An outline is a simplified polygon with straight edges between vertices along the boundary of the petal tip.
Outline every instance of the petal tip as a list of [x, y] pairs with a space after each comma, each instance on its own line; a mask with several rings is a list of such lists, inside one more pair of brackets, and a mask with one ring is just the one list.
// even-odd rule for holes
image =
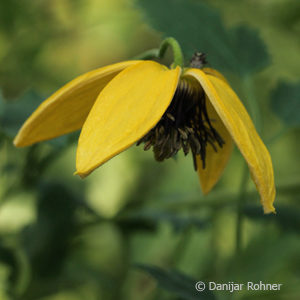
[[205, 186], [201, 185], [202, 193], [205, 197], [211, 190], [212, 190], [213, 186]]
[[18, 135], [14, 138], [13, 142], [14, 146], [18, 148], [26, 146], [24, 144], [24, 140], [22, 143], [22, 139], [21, 139], [19, 134], [16, 134]]
[[268, 207], [264, 207], [263, 210], [264, 208], [264, 214], [268, 214], [272, 213], [276, 215], [277, 214], [275, 208], [272, 206]]
[[89, 174], [84, 173], [79, 171], [76, 171], [72, 174], [75, 176], [76, 175], [80, 176], [81, 179], [83, 179], [89, 175]]
[[27, 135], [25, 131], [24, 133], [24, 125], [19, 131], [13, 140], [13, 142], [14, 146], [18, 148], [30, 146], [34, 144], [36, 142], [32, 140], [28, 134]]
[[20, 146], [19, 142], [17, 138], [16, 137], [13, 141], [14, 146], [16, 147], [20, 147]]

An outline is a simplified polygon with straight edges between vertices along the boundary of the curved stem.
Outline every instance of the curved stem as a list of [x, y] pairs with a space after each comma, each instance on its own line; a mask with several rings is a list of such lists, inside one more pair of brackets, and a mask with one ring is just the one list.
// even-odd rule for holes
[[151, 49], [144, 52], [134, 57], [133, 60], [150, 60], [156, 58], [160, 57], [159, 56], [159, 52], [160, 50], [156, 48], [152, 49]]
[[168, 38], [166, 38], [161, 44], [159, 51], [159, 58], [162, 58], [165, 54], [165, 53], [169, 46], [170, 47], [172, 48], [174, 61], [172, 65], [174, 68], [178, 66], [182, 67], [183, 69], [184, 63], [184, 59], [182, 51], [180, 46], [178, 42], [174, 38], [170, 37]]
[[178, 41], [171, 37], [169, 37], [162, 41], [159, 49], [156, 48], [148, 50], [141, 54], [134, 57], [133, 59], [136, 60], [142, 60], [161, 59], [163, 58], [166, 52], [166, 51], [169, 47], [172, 49], [173, 55], [173, 63], [171, 66], [172, 68], [176, 68], [177, 66], [184, 67], [184, 59], [182, 51]]

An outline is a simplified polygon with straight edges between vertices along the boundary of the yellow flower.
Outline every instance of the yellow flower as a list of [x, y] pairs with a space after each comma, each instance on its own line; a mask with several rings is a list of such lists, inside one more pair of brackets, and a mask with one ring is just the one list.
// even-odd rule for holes
[[14, 140], [14, 144], [18, 147], [26, 146], [62, 135], [82, 128], [78, 144], [76, 163], [76, 174], [84, 177], [110, 159], [135, 143], [144, 143], [145, 150], [153, 147], [155, 158], [160, 161], [173, 156], [182, 148], [186, 155], [189, 151], [193, 154], [195, 168], [198, 173], [202, 189], [205, 194], [209, 192], [219, 179], [231, 155], [233, 140], [248, 164], [252, 178], [258, 190], [265, 213], [274, 212], [273, 202], [275, 197], [274, 179], [271, 158], [242, 103], [221, 74], [210, 68], [202, 68], [201, 55], [196, 55], [190, 68], [177, 67], [172, 69], [153, 61], [127, 61], [100, 68], [82, 75], [65, 85], [41, 104], [25, 123]]

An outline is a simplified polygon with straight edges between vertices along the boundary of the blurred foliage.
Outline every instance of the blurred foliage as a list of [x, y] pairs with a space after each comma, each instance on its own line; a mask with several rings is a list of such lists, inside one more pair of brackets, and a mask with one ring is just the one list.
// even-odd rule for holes
[[212, 300], [216, 299], [212, 292], [206, 290], [201, 293], [197, 292], [194, 286], [197, 280], [191, 278], [177, 271], [166, 271], [160, 268], [154, 266], [140, 265], [135, 266], [139, 269], [144, 271], [148, 273], [156, 279], [161, 286], [172, 293], [176, 294], [182, 298], [180, 299], [192, 300], [203, 299]]
[[[186, 57], [191, 58], [193, 53], [200, 50], [208, 55], [209, 63], [220, 70], [227, 70], [240, 73], [244, 75], [260, 70], [268, 64], [269, 58], [264, 45], [256, 32], [251, 29], [244, 26], [237, 27], [227, 31], [223, 23], [220, 15], [212, 8], [199, 1], [187, 0], [165, 0], [167, 1], [154, 0], [150, 2], [146, 0], [142, 0], [138, 2], [144, 9], [150, 21], [156, 29], [168, 36], [172, 36], [179, 40], [182, 44]], [[168, 10], [168, 14], [164, 13]]]
[[[130, 299], [134, 300], [225, 299], [300, 299], [300, 241], [299, 237], [300, 197], [299, 139], [300, 17], [298, 0], [241, 1], [201, 0], [112, 0], [1, 1], [0, 6], [0, 254], [0, 300], [29, 300]], [[240, 154], [235, 151], [222, 180], [208, 196], [202, 196], [197, 177], [192, 168], [192, 161], [181, 155], [162, 164], [155, 163], [151, 154], [134, 147], [107, 163], [85, 180], [73, 176], [77, 133], [23, 149], [14, 149], [12, 139], [23, 122], [47, 95], [77, 75], [99, 66], [130, 58], [145, 50], [156, 47], [162, 38], [173, 35], [182, 45], [187, 63], [195, 51], [206, 52], [209, 66], [222, 70], [247, 107], [272, 156], [277, 188], [276, 215], [263, 215], [256, 190], [246, 175], [245, 190], [241, 193], [241, 181], [245, 169]], [[196, 281], [227, 283], [231, 281], [242, 284], [248, 281], [283, 284], [281, 291], [255, 291], [197, 293], [194, 288]], [[166, 63], [172, 58], [170, 52]]]
[[271, 97], [271, 107], [276, 114], [289, 126], [294, 127], [299, 127], [300, 123], [300, 117], [299, 113], [300, 109], [300, 103], [299, 99], [300, 91], [300, 83], [296, 84], [283, 82], [279, 82], [277, 86], [272, 92]]

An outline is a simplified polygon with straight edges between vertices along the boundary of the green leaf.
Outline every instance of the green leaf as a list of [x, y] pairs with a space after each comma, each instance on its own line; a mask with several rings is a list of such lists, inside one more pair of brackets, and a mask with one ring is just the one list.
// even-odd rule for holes
[[243, 26], [231, 30], [227, 30], [223, 23], [218, 11], [198, 1], [188, 0], [154, 0], [150, 1], [146, 0], [139, 0], [139, 6], [144, 10], [146, 18], [154, 28], [163, 33], [164, 36], [171, 36], [178, 40], [187, 58], [191, 58], [194, 52], [198, 51], [206, 53], [209, 64], [220, 70], [234, 72], [243, 75], [259, 71], [269, 63], [269, 57], [263, 42], [259, 37], [256, 31], [247, 28]]
[[138, 230], [144, 229], [145, 230], [154, 230], [160, 222], [166, 222], [170, 224], [173, 228], [175, 232], [185, 231], [184, 230], [191, 226], [195, 227], [200, 230], [206, 229], [210, 221], [202, 219], [198, 217], [192, 217], [184, 216], [172, 213], [165, 212], [149, 211], [140, 211], [138, 212], [128, 213], [122, 216], [120, 216], [117, 220], [124, 230], [124, 228]]
[[243, 291], [249, 294], [241, 299], [284, 299], [284, 295], [292, 291], [295, 295], [299, 295], [299, 286], [295, 285], [294, 281], [298, 277], [300, 245], [298, 235], [285, 233], [277, 236], [276, 231], [271, 231], [269, 227], [260, 227], [260, 230], [255, 233], [249, 240], [239, 255], [233, 254], [227, 262], [226, 273], [221, 275], [229, 281], [242, 283], [251, 282], [257, 282], [261, 281], [265, 283], [282, 283], [283, 285], [280, 291], [273, 291], [273, 296], [269, 290], [267, 295], [263, 290], [255, 292], [255, 298], [253, 291]]
[[[13, 138], [26, 120], [35, 110], [42, 102], [45, 98], [38, 94], [33, 90], [29, 90], [25, 93], [19, 98], [14, 100], [6, 101], [3, 96], [0, 89], [0, 120], [1, 130], [7, 137]], [[63, 147], [72, 142], [78, 137], [78, 133], [76, 132], [69, 135], [59, 137], [48, 141], [52, 146], [57, 147]]]
[[260, 71], [270, 63], [269, 55], [266, 49], [265, 45], [261, 39], [258, 32], [245, 26], [234, 27], [230, 32], [231, 38], [232, 49], [236, 58], [237, 68], [242, 75], [246, 75]]
[[146, 0], [140, 0], [139, 5], [145, 12], [146, 19], [150, 21], [151, 25], [166, 36], [171, 36], [178, 40], [183, 49], [186, 58], [191, 58], [195, 51], [205, 52], [208, 56], [208, 60], [211, 64], [223, 69], [231, 69], [232, 63], [235, 60], [233, 55], [228, 48], [228, 37], [219, 15], [215, 10], [200, 2], [188, 0], [154, 0], [150, 1]]
[[42, 102], [43, 98], [34, 91], [28, 91], [18, 99], [13, 100], [9, 101], [5, 101], [1, 93], [0, 94], [0, 110], [1, 108], [0, 116], [0, 120], [1, 126], [5, 132], [9, 136], [15, 136], [22, 125], [25, 121], [38, 106]]
[[300, 83], [295, 83], [279, 82], [276, 88], [272, 91], [271, 96], [271, 107], [274, 113], [287, 125], [293, 127], [299, 127], [300, 125]]
[[11, 245], [9, 247], [6, 240], [1, 238], [0, 243], [0, 260], [1, 264], [4, 264], [8, 266], [10, 270], [8, 278], [9, 283], [8, 288], [9, 292], [14, 295], [21, 295], [27, 287], [29, 283], [30, 275], [30, 268], [28, 260], [23, 250]]
[[275, 214], [264, 215], [261, 211], [261, 207], [254, 205], [247, 205], [244, 209], [244, 214], [249, 218], [256, 220], [260, 220], [263, 222], [272, 222], [278, 225], [282, 229], [286, 231], [293, 231], [298, 232], [300, 225], [300, 210], [296, 207], [285, 206], [281, 205], [277, 205], [276, 208], [277, 213]]
[[22, 230], [22, 239], [24, 247], [29, 256], [32, 268], [35, 275], [41, 278], [45, 277], [57, 277], [62, 270], [64, 263], [67, 259], [72, 249], [71, 239], [78, 234], [79, 222], [76, 214], [81, 207], [81, 203], [77, 201], [77, 197], [69, 188], [58, 182], [41, 183], [38, 190], [37, 209], [37, 221]]
[[201, 299], [205, 300], [216, 299], [213, 293], [207, 289], [202, 292], [198, 292], [195, 288], [196, 280], [182, 273], [175, 270], [171, 271], [167, 271], [163, 269], [156, 266], [147, 265], [141, 264], [137, 264], [135, 267], [147, 273], [155, 279], [160, 287], [174, 294], [179, 296], [183, 299], [190, 300], [197, 300]]

